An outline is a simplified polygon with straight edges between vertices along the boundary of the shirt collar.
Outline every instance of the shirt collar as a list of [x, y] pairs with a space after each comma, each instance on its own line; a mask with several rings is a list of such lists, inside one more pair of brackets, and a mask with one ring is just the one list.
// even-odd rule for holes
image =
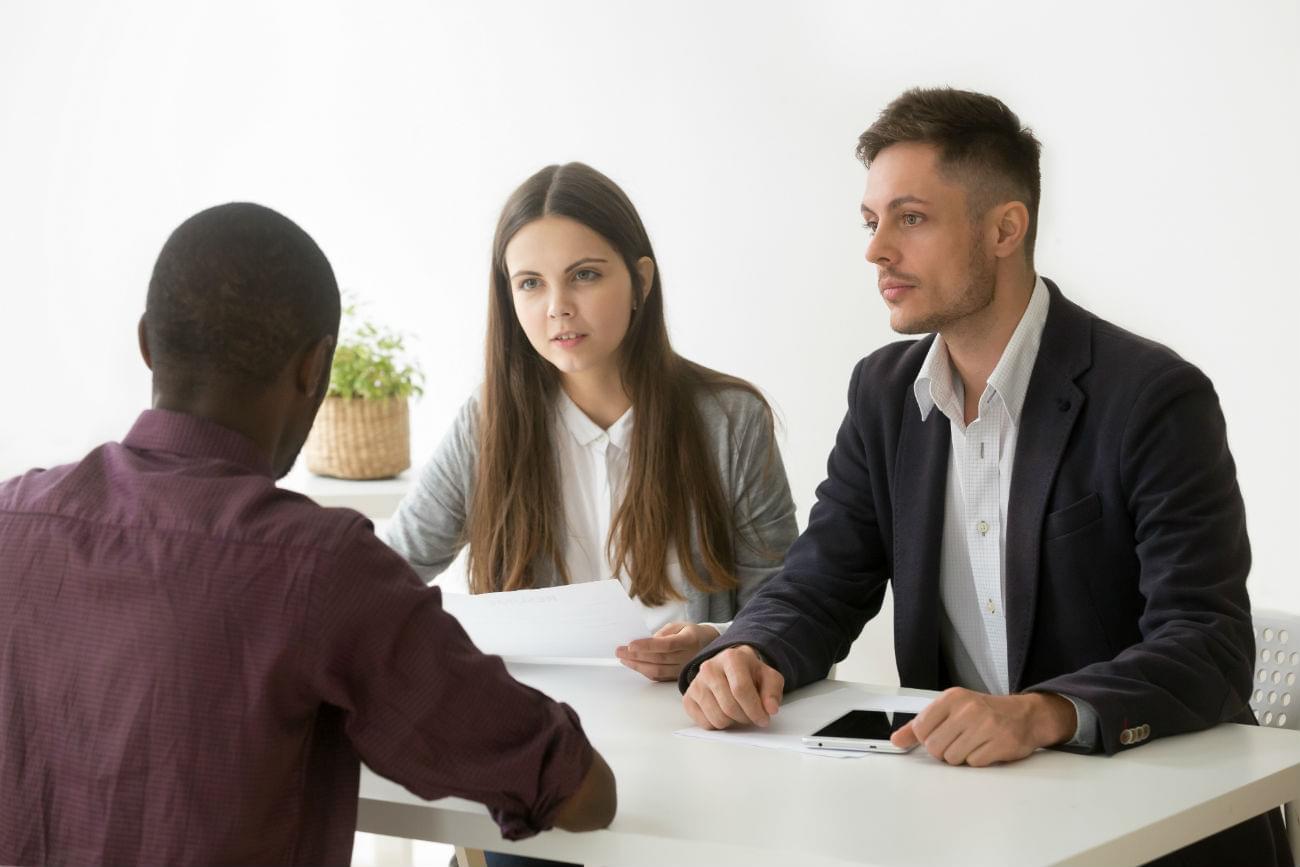
[[631, 407], [607, 429], [603, 429], [588, 417], [563, 390], [559, 388], [558, 393], [557, 411], [561, 422], [580, 446], [587, 447], [598, 441], [602, 436], [606, 436], [610, 444], [621, 450], [626, 451], [630, 438], [633, 411]]
[[269, 458], [254, 442], [242, 434], [206, 419], [185, 413], [159, 409], [150, 409], [142, 412], [124, 439], [122, 444], [129, 448], [221, 460], [236, 464], [252, 472], [274, 478], [274, 473]]
[[[988, 380], [988, 391], [1001, 399], [1013, 423], [1018, 424], [1047, 317], [1050, 295], [1043, 278], [1037, 277], [1026, 309]], [[914, 382], [914, 394], [923, 422], [936, 406], [950, 418], [964, 418], [962, 383], [953, 374], [946, 345], [941, 336], [936, 335]]]

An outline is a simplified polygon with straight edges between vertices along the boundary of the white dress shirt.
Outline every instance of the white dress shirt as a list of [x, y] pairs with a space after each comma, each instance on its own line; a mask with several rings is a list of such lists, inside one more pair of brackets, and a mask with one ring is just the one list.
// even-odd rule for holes
[[[946, 342], [937, 336], [914, 382], [914, 394], [924, 421], [936, 407], [949, 419], [951, 432], [941, 550], [940, 587], [943, 616], [940, 632], [943, 649], [955, 682], [967, 688], [996, 695], [1009, 694], [1005, 604], [1006, 534], [1009, 497], [1019, 422], [1046, 320], [1050, 298], [1042, 277], [1037, 278], [1028, 305], [980, 396], [978, 417], [966, 425], [963, 384], [952, 368]], [[1096, 726], [1095, 715], [1087, 704], [1066, 696], [1075, 706], [1079, 721], [1072, 744], [1086, 744]]]
[[[564, 505], [565, 531], [563, 554], [571, 583], [617, 578], [630, 593], [631, 578], [623, 573], [616, 574], [610, 562], [613, 552], [606, 549], [612, 518], [621, 503], [626, 487], [633, 414], [631, 407], [607, 429], [603, 429], [589, 418], [561, 388], [556, 406], [555, 442], [558, 455], [558, 472]], [[675, 553], [669, 548], [667, 559], [667, 571], [670, 584], [683, 598], [670, 600], [660, 606], [647, 606], [635, 599], [642, 606], [646, 625], [652, 633], [667, 623], [688, 621], [684, 590], [686, 581]], [[710, 624], [722, 632], [728, 624]]]

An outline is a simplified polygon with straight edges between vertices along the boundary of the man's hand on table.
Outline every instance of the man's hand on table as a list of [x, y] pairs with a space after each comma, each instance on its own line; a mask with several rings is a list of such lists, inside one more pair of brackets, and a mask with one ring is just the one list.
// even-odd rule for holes
[[950, 688], [891, 736], [891, 743], [905, 749], [920, 744], [934, 757], [953, 765], [966, 764], [979, 767], [1022, 759], [1039, 748], [1063, 743], [1073, 736], [1077, 722], [1075, 708], [1067, 698], [1049, 693], [1032, 693], [1004, 696], [995, 696], [960, 688]]
[[723, 729], [736, 725], [767, 726], [780, 705], [785, 678], [776, 670], [765, 664], [750, 645], [738, 645], [726, 649], [702, 663], [697, 674], [683, 697], [683, 705], [687, 713], [696, 724], [705, 729]]

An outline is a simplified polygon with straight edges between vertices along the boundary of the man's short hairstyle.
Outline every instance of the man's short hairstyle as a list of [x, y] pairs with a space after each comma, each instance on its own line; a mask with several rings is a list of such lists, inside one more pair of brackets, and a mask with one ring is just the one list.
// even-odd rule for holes
[[948, 178], [965, 186], [972, 217], [984, 213], [991, 206], [1009, 201], [1021, 201], [1028, 210], [1029, 221], [1024, 243], [1027, 259], [1032, 262], [1041, 186], [1039, 159], [1041, 145], [1034, 135], [1006, 105], [992, 96], [949, 88], [914, 88], [902, 94], [886, 107], [875, 122], [859, 137], [856, 155], [868, 168], [882, 150], [897, 143], [921, 142], [938, 148], [940, 168]]
[[191, 394], [216, 384], [253, 388], [271, 383], [295, 354], [323, 337], [337, 335], [340, 316], [340, 297], [334, 274], [325, 255], [309, 235], [288, 218], [268, 208], [251, 203], [231, 203], [207, 209], [186, 220], [171, 235], [160, 252], [150, 280], [144, 320], [156, 381], [165, 389]]

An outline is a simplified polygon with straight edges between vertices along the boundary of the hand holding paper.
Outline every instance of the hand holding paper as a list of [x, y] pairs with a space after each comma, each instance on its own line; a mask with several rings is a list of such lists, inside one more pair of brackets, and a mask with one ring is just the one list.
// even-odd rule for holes
[[676, 622], [671, 622], [662, 627], [650, 638], [638, 639], [616, 649], [616, 654], [621, 663], [652, 680], [661, 681], [671, 681], [676, 679], [683, 665], [687, 663], [706, 645], [719, 636], [718, 630], [711, 625]]
[[618, 581], [606, 580], [557, 587], [471, 595], [444, 593], [443, 606], [460, 622], [476, 645], [485, 652], [500, 655], [510, 661], [557, 661], [615, 664], [614, 648], [648, 635], [641, 609], [627, 594]]

